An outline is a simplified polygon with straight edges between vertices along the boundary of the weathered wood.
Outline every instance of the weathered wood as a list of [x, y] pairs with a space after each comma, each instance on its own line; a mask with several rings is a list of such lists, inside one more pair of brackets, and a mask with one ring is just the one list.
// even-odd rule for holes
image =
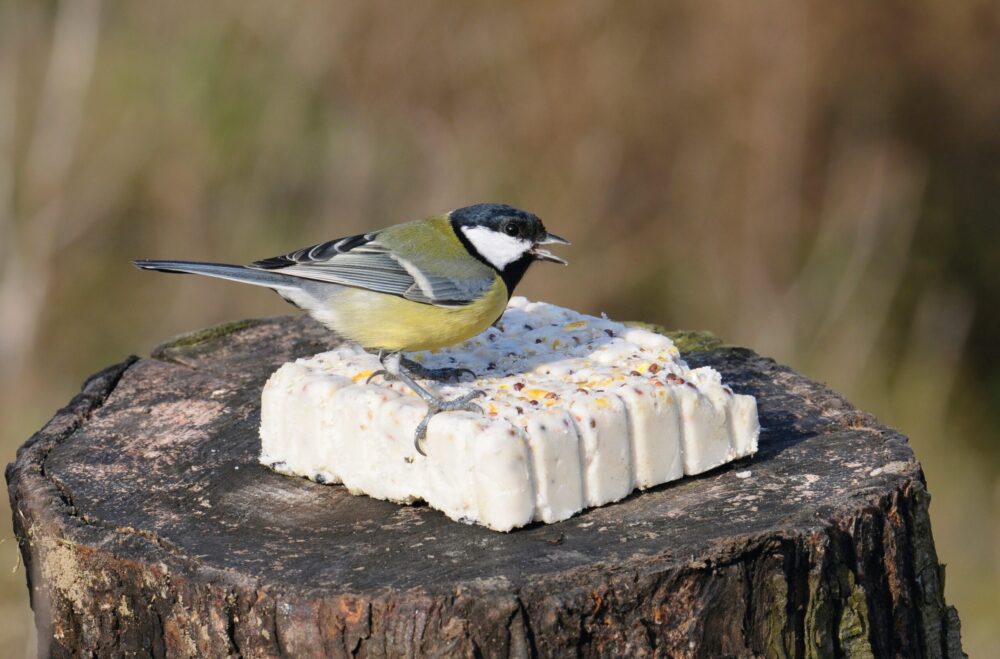
[[904, 438], [818, 384], [746, 349], [718, 347], [686, 355], [691, 363], [717, 367], [736, 390], [758, 396], [763, 431], [759, 456], [695, 478], [668, 484], [554, 525], [535, 525], [507, 535], [456, 523], [427, 507], [405, 506], [348, 495], [342, 488], [279, 476], [257, 464], [260, 386], [279, 363], [332, 345], [328, 333], [302, 317], [251, 321], [180, 338], [143, 359], [130, 359], [91, 378], [77, 397], [22, 447], [6, 475], [42, 649], [58, 657], [78, 654], [160, 656], [475, 656], [960, 656], [958, 613], [943, 602], [943, 572], [933, 548], [924, 478]]

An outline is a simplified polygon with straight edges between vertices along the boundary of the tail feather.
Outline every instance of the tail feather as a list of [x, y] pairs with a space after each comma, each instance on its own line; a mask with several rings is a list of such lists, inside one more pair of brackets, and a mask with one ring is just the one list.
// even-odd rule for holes
[[195, 274], [213, 277], [281, 290], [300, 290], [303, 284], [294, 277], [271, 271], [267, 271], [236, 265], [200, 262], [168, 260], [134, 260], [134, 265], [141, 269], [178, 273]]

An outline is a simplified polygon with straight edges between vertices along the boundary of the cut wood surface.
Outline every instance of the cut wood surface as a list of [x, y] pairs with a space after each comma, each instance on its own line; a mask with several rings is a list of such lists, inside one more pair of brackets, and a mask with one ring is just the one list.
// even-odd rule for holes
[[16, 535], [20, 538], [42, 652], [54, 655], [205, 656], [961, 656], [958, 615], [943, 599], [943, 577], [931, 536], [925, 479], [905, 439], [824, 387], [748, 350], [686, 336], [679, 344], [691, 366], [711, 365], [737, 392], [756, 395], [763, 428], [758, 455], [697, 477], [661, 486], [552, 525], [537, 524], [507, 535], [455, 522], [424, 506], [406, 506], [348, 494], [343, 488], [278, 475], [257, 463], [260, 388], [280, 363], [333, 346], [333, 337], [304, 316], [239, 322], [184, 336], [157, 348], [149, 359], [129, 359], [90, 378], [79, 395], [23, 446], [7, 473]]

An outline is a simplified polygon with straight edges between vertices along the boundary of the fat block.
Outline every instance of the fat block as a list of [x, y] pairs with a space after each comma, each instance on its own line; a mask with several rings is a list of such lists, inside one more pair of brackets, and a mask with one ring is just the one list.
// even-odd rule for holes
[[506, 532], [533, 522], [557, 522], [586, 508], [618, 501], [632, 492], [706, 471], [756, 452], [760, 429], [755, 398], [734, 393], [712, 368], [689, 369], [671, 340], [661, 334], [515, 296], [501, 319], [485, 332], [449, 349], [408, 355], [428, 368], [470, 368], [477, 378], [427, 385], [448, 399], [478, 388], [487, 394], [477, 401], [483, 414], [462, 411], [437, 413], [430, 422], [421, 455], [414, 446], [414, 432], [427, 406], [402, 383], [367, 379], [381, 367], [377, 357], [351, 344], [280, 366], [262, 390], [260, 462], [279, 472], [329, 484], [341, 483], [353, 493], [404, 503], [422, 500], [452, 518]]

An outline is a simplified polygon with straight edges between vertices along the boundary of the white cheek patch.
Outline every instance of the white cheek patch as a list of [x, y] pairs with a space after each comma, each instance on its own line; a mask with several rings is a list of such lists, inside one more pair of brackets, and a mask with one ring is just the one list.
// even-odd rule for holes
[[520, 258], [532, 248], [532, 243], [523, 239], [513, 237], [482, 227], [462, 227], [462, 231], [483, 258], [487, 260], [499, 270], [503, 270], [506, 266]]

